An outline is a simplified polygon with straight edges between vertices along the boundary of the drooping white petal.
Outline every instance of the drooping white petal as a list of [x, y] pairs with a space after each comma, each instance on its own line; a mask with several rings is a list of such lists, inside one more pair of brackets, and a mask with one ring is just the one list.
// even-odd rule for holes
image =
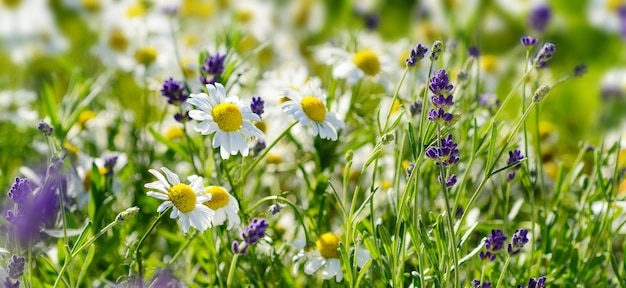
[[336, 276], [336, 281], [337, 283], [341, 282], [343, 278], [343, 274], [341, 269], [341, 265], [339, 259], [327, 259], [326, 262], [325, 268], [322, 273], [322, 278], [325, 279], [330, 279], [335, 276]]
[[161, 173], [154, 169], [150, 169], [149, 172], [150, 173], [154, 175], [163, 185], [166, 189], [169, 189], [171, 186], [166, 179]]
[[173, 206], [173, 202], [169, 201], [165, 201], [158, 206], [157, 211], [159, 213], [161, 213], [168, 208], [168, 207]]
[[180, 183], [180, 180], [178, 176], [172, 172], [167, 168], [166, 167], [162, 167], [161, 169], [165, 174], [169, 183], [174, 185]]
[[320, 257], [316, 257], [312, 258], [309, 258], [307, 262], [305, 263], [304, 268], [304, 272], [309, 275], [311, 275], [317, 271], [321, 266], [325, 264], [326, 260], [324, 258]]

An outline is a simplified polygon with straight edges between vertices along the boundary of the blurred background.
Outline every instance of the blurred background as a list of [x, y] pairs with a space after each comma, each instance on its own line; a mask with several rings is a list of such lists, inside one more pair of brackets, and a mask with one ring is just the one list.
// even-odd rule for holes
[[[74, 148], [94, 157], [103, 150], [120, 150], [136, 142], [129, 136], [157, 118], [154, 112], [166, 106], [158, 100], [160, 84], [168, 77], [186, 78], [192, 87], [198, 87], [203, 51], [219, 51], [225, 47], [235, 49], [241, 56], [257, 52], [259, 56], [247, 63], [257, 75], [274, 66], [285, 53], [293, 53], [308, 63], [312, 71], [316, 67], [309, 48], [330, 42], [344, 34], [368, 33], [377, 35], [388, 43], [398, 43], [406, 53], [418, 43], [430, 46], [433, 41], [442, 40], [448, 47], [477, 48], [484, 82], [478, 92], [495, 94], [502, 98], [522, 73], [525, 54], [519, 38], [530, 34], [538, 39], [537, 47], [546, 42], [555, 43], [557, 51], [543, 79], [554, 83], [571, 72], [575, 66], [584, 63], [589, 71], [585, 76], [555, 88], [541, 107], [539, 120], [541, 132], [552, 138], [558, 153], [570, 154], [575, 152], [581, 143], [599, 145], [604, 138], [614, 141], [626, 135], [626, 2], [619, 0], [571, 0], [549, 1], [521, 0], [370, 1], [260, 0], [195, 0], [161, 1], [139, 0], [0, 0], [0, 187], [8, 187], [22, 165], [36, 166], [47, 162], [46, 145], [36, 128], [41, 119], [50, 119], [50, 107], [56, 107], [60, 117], [68, 120], [54, 132], [69, 152]], [[154, 97], [145, 99], [137, 96], [145, 93]], [[95, 140], [83, 141], [89, 135]], [[401, 62], [406, 54], [397, 56]]]

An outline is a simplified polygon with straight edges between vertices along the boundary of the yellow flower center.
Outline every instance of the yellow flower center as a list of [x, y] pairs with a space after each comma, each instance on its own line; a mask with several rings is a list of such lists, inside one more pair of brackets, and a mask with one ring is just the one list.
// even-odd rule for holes
[[90, 110], [84, 110], [79, 114], [78, 121], [79, 126], [80, 124], [81, 129], [85, 129], [86, 127], [86, 123], [90, 120], [96, 118], [96, 113]]
[[623, 0], [610, 0], [606, 2], [606, 6], [607, 10], [611, 11], [612, 12], [616, 12], [621, 5], [623, 4]]
[[249, 10], [239, 10], [235, 12], [235, 18], [238, 22], [242, 24], [246, 24], [251, 21], [254, 17], [254, 15], [253, 11]]
[[496, 56], [492, 55], [485, 55], [480, 58], [480, 63], [482, 68], [487, 72], [491, 73], [495, 72], [498, 66], [498, 59]]
[[184, 133], [182, 128], [180, 127], [175, 126], [170, 128], [166, 131], [164, 136], [169, 140], [179, 139], [184, 137]]
[[330, 233], [326, 233], [321, 235], [319, 239], [316, 241], [316, 245], [319, 252], [321, 256], [327, 259], [334, 258], [339, 260], [339, 252], [338, 250], [339, 246], [339, 242], [341, 242], [341, 238], [334, 234]]
[[381, 184], [381, 188], [384, 190], [388, 190], [388, 189], [392, 188], [392, 184], [391, 182], [387, 180], [383, 180]]
[[65, 148], [65, 149], [69, 154], [73, 156], [77, 156], [79, 152], [79, 148], [78, 147], [74, 145], [69, 142], [64, 142], [63, 144], [63, 148]]
[[267, 158], [267, 163], [270, 164], [279, 164], [283, 162], [283, 157], [277, 154], [272, 153], [268, 153]]
[[183, 17], [195, 16], [196, 17], [205, 18], [213, 14], [214, 8], [210, 2], [195, 0], [186, 0], [181, 4], [180, 9], [180, 15]]
[[315, 97], [311, 96], [307, 96], [302, 99], [301, 104], [303, 110], [306, 115], [312, 120], [318, 122], [322, 122], [325, 120], [327, 111], [325, 106], [322, 101]]
[[112, 50], [120, 52], [125, 51], [128, 46], [129, 42], [128, 38], [125, 35], [121, 29], [116, 28], [112, 30], [110, 36], [109, 34], [108, 43], [109, 46]]
[[88, 11], [93, 13], [98, 12], [102, 9], [101, 4], [99, 0], [81, 0], [81, 5]]
[[171, 187], [168, 191], [168, 195], [170, 200], [176, 208], [178, 208], [181, 212], [186, 213], [193, 211], [195, 207], [196, 203], [196, 194], [189, 185], [179, 183]]
[[146, 11], [146, 7], [144, 5], [140, 4], [136, 4], [131, 6], [125, 11], [125, 16], [129, 18], [132, 18], [144, 15]]
[[9, 8], [14, 8], [20, 5], [22, 1], [20, 0], [2, 0], [1, 4], [2, 3], [5, 6]]
[[352, 60], [354, 64], [366, 74], [372, 76], [378, 74], [380, 70], [380, 61], [377, 55], [373, 51], [369, 50], [364, 50], [357, 52], [354, 56]]
[[203, 203], [206, 206], [213, 210], [216, 210], [225, 206], [229, 203], [230, 197], [230, 196], [227, 191], [223, 188], [219, 186], [213, 186], [211, 187], [210, 187], [205, 190], [205, 194], [211, 194], [212, 196], [211, 200], [208, 201]]
[[147, 66], [154, 62], [156, 60], [158, 52], [157, 51], [154, 47], [153, 47], [148, 46], [137, 49], [134, 56], [137, 63]]
[[243, 122], [242, 114], [238, 106], [232, 103], [222, 103], [215, 106], [212, 110], [212, 115], [213, 119], [221, 130], [227, 132], [233, 132], [239, 130]]

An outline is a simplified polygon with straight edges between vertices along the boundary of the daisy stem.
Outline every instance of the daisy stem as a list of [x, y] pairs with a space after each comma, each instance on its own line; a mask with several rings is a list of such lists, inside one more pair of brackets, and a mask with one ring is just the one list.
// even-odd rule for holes
[[268, 196], [263, 198], [258, 201], [248, 209], [248, 213], [250, 213], [263, 203], [266, 202], [271, 201], [275, 201], [284, 202], [291, 207], [292, 207], [298, 218], [299, 219], [304, 232], [307, 243], [309, 242], [309, 239], [306, 227], [304, 222], [304, 218], [299, 208], [293, 203], [286, 198], [279, 196]]
[[263, 152], [260, 156], [256, 157], [255, 161], [244, 171], [241, 178], [242, 180], [246, 178], [252, 171], [255, 167], [269, 152], [280, 140], [288, 134], [292, 127], [293, 127], [299, 122], [295, 121], [284, 130]]
[[385, 123], [381, 132], [382, 136], [388, 132], [387, 130], [389, 122], [395, 101], [397, 100], [399, 93], [399, 91], [407, 75], [409, 70], [409, 66], [407, 66], [404, 71], [401, 78], [399, 83], [394, 93], [391, 104], [390, 104], [385, 122]]
[[[191, 144], [191, 140], [186, 127], [185, 123], [184, 122], [182, 123], [183, 127], [183, 131], [185, 136], [187, 151], [189, 155], [190, 161], [195, 174], [200, 176], [200, 173], [195, 164], [195, 162], [192, 151]], [[183, 111], [182, 107], [179, 106], [180, 115], [184, 117], [185, 113], [185, 111]]]
[[157, 218], [142, 237], [138, 243], [137, 246], [135, 253], [137, 263], [138, 267], [139, 281], [139, 287], [143, 287], [143, 265], [142, 261], [141, 248], [144, 242], [147, 237], [156, 226], [158, 223], [163, 217], [165, 215], [171, 210], [171, 206], [170, 206], [160, 214]]
[[240, 254], [236, 253], [233, 258], [231, 262], [231, 263], [228, 274], [227, 282], [226, 286], [228, 287], [232, 287], [232, 282], [235, 270], [236, 270], [236, 265], [238, 258]]

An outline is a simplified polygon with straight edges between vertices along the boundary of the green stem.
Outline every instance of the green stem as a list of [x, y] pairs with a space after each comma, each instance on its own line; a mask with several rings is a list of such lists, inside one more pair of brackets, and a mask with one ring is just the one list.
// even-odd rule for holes
[[510, 100], [513, 94], [522, 83], [524, 83], [527, 77], [533, 70], [533, 69], [526, 71], [524, 75], [520, 78], [513, 88], [511, 89], [505, 98], [493, 117], [494, 121], [497, 120], [498, 117], [500, 113], [506, 105]]
[[142, 237], [138, 243], [137, 246], [135, 253], [136, 261], [137, 261], [140, 287], [143, 287], [143, 265], [141, 252], [141, 248], [144, 242], [147, 237], [156, 226], [163, 217], [165, 215], [172, 209], [171, 206], [161, 213], [153, 223]]
[[495, 288], [499, 287], [506, 273], [508, 266], [510, 262], [511, 258], [508, 254], [507, 257], [507, 258], [501, 273], [497, 282], [495, 286]]
[[381, 132], [382, 135], [388, 133], [387, 128], [388, 128], [389, 120], [391, 117], [392, 112], [394, 104], [398, 97], [399, 93], [399, 91], [402, 85], [409, 70], [409, 66], [407, 66], [404, 71], [402, 75], [399, 83], [394, 93], [391, 104], [390, 104], [385, 122], [385, 123]]
[[232, 287], [232, 283], [233, 277], [235, 273], [237, 261], [239, 256], [239, 254], [235, 254], [231, 262], [231, 265], [229, 269], [227, 281], [227, 287]]
[[[185, 136], [187, 152], [188, 152], [191, 164], [195, 174], [200, 176], [200, 173], [195, 164], [194, 156], [193, 155], [191, 145], [191, 139], [187, 131], [187, 128], [185, 122], [181, 123], [183, 126], [183, 131]], [[182, 108], [182, 106], [179, 106], [179, 112], [182, 116], [186, 115]]]
[[431, 62], [429, 67], [428, 74], [426, 81], [426, 86], [424, 87], [424, 91], [422, 97], [422, 112], [420, 113], [421, 119], [420, 117], [419, 130], [419, 147], [420, 151], [424, 151], [424, 144], [425, 140], [424, 140], [426, 132], [425, 130], [424, 132], [424, 127], [426, 119], [426, 111], [424, 108], [426, 104], [426, 101], [429, 88], [428, 89], [428, 84], [430, 80], [431, 74], [432, 72], [433, 62]]

